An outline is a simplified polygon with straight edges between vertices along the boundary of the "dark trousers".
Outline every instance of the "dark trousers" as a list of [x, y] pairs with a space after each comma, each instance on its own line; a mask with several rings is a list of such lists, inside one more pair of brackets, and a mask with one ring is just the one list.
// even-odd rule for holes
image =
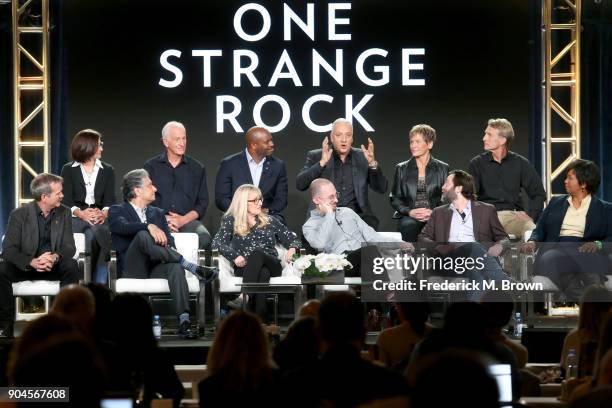
[[[243, 277], [243, 283], [258, 283], [269, 282], [271, 277], [276, 277], [281, 276], [282, 272], [281, 262], [278, 259], [259, 250], [254, 250], [247, 258], [247, 263], [245, 267], [234, 269], [234, 276]], [[249, 307], [255, 311], [265, 323], [267, 319], [266, 312], [265, 294], [255, 294], [250, 296]]]
[[189, 291], [184, 270], [180, 264], [181, 255], [174, 248], [164, 247], [156, 244], [148, 231], [141, 231], [135, 235], [125, 254], [123, 276], [124, 278], [143, 279], [152, 278], [163, 279], [167, 279], [170, 291], [170, 295], [174, 303], [176, 315], [189, 312]]
[[402, 216], [398, 221], [398, 231], [402, 234], [402, 241], [414, 243], [418, 241], [418, 236], [425, 224], [409, 216]]
[[575, 302], [579, 302], [585, 288], [591, 285], [604, 283], [605, 278], [605, 274], [608, 269], [609, 261], [606, 254], [600, 253], [580, 253], [577, 248], [583, 243], [581, 242], [570, 243], [568, 242], [557, 244], [544, 244], [540, 248], [535, 267], [536, 274], [548, 277], [563, 293], [567, 301]]
[[51, 271], [47, 272], [38, 272], [34, 270], [20, 270], [11, 263], [6, 261], [0, 262], [0, 329], [10, 329], [14, 320], [15, 315], [14, 302], [12, 287], [12, 283], [30, 280], [43, 280], [60, 281], [60, 286], [65, 286], [78, 283], [79, 279], [79, 272], [76, 260], [69, 258], [61, 258]]
[[[86, 249], [91, 255], [91, 262], [94, 269], [94, 281], [99, 283], [106, 284], [107, 280], [107, 263], [110, 257], [111, 241], [111, 236], [107, 220], [102, 224], [98, 224], [92, 225], [77, 217], [72, 217], [72, 227], [74, 233], [84, 233], [86, 242]], [[97, 276], [98, 272], [105, 276]], [[104, 273], [100, 270], [104, 267]]]
[[204, 225], [198, 220], [193, 220], [182, 227], [179, 232], [191, 233], [195, 233], [198, 235], [199, 245], [199, 249], [204, 249], [208, 247], [211, 239], [211, 235]]

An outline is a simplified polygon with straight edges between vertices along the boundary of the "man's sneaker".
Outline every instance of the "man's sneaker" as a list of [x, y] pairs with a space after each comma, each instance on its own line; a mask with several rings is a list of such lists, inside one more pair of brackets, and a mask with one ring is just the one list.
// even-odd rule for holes
[[237, 310], [245, 308], [244, 307], [244, 302], [243, 295], [240, 295], [234, 299], [227, 302], [227, 307], [231, 309]]
[[192, 329], [190, 321], [186, 320], [181, 323], [180, 322], [179, 331], [179, 336], [184, 339], [197, 339], [198, 337], [196, 329]]

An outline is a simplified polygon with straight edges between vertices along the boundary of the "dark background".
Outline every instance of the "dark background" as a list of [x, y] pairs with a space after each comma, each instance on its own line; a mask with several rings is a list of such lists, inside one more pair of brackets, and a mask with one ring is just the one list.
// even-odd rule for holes
[[[218, 163], [224, 157], [244, 148], [244, 134], [235, 133], [227, 121], [224, 134], [216, 134], [215, 97], [226, 93], [242, 100], [243, 110], [238, 119], [244, 131], [253, 125], [252, 109], [257, 99], [268, 94], [280, 94], [291, 106], [291, 121], [284, 130], [275, 134], [276, 155], [287, 163], [289, 183], [289, 204], [286, 214], [290, 228], [298, 231], [304, 219], [308, 197], [295, 189], [295, 177], [303, 165], [306, 152], [320, 146], [324, 135], [310, 131], [301, 121], [301, 107], [308, 97], [321, 93], [334, 96], [334, 104], [319, 103], [312, 113], [315, 123], [329, 122], [344, 115], [344, 94], [353, 94], [355, 104], [367, 93], [375, 94], [361, 113], [376, 131], [369, 134], [355, 121], [354, 144], [356, 148], [370, 137], [375, 141], [376, 156], [391, 184], [395, 163], [409, 159], [408, 130], [417, 123], [428, 123], [437, 130], [438, 138], [433, 154], [454, 168], [467, 168], [469, 159], [483, 150], [481, 140], [488, 118], [505, 117], [513, 123], [517, 137], [513, 150], [527, 157], [529, 133], [529, 82], [530, 54], [528, 1], [452, 0], [354, 1], [350, 12], [338, 12], [339, 17], [349, 16], [351, 24], [338, 32], [352, 32], [352, 41], [327, 41], [327, 2], [315, 2], [316, 31], [314, 43], [294, 25], [292, 42], [282, 40], [282, 1], [260, 1], [272, 15], [272, 29], [266, 38], [256, 43], [243, 42], [234, 31], [232, 22], [235, 11], [247, 1], [119, 1], [89, 2], [65, 0], [63, 22], [67, 93], [65, 137], [70, 138], [81, 128], [94, 128], [102, 133], [105, 143], [104, 159], [115, 166], [119, 187], [121, 174], [141, 166], [146, 159], [161, 152], [160, 131], [166, 121], [177, 120], [185, 124], [188, 136], [188, 153], [206, 165], [211, 203], [204, 222], [209, 229], [216, 230], [221, 213], [214, 207], [214, 182]], [[387, 59], [371, 57], [365, 71], [374, 78], [373, 65], [390, 65], [390, 83], [382, 88], [362, 85], [355, 74], [355, 60], [361, 52], [374, 46], [389, 51]], [[232, 87], [232, 53], [233, 49], [250, 49], [258, 54], [261, 63], [255, 73], [262, 86], [254, 89], [244, 80], [241, 88]], [[313, 47], [332, 62], [335, 48], [344, 48], [344, 88], [340, 86], [323, 71], [321, 87], [312, 87], [311, 56]], [[425, 57], [412, 57], [413, 62], [424, 62], [424, 71], [412, 74], [427, 81], [424, 87], [401, 87], [401, 48], [426, 48]], [[283, 49], [287, 49], [304, 86], [296, 89], [291, 80], [281, 79], [275, 88], [266, 87]], [[158, 85], [161, 76], [170, 81], [174, 76], [160, 66], [159, 55], [170, 47], [182, 51], [181, 61], [171, 60], [183, 70], [183, 84], [169, 90]], [[212, 88], [202, 88], [202, 58], [191, 57], [191, 49], [223, 49], [223, 57], [213, 59]], [[387, 196], [371, 192], [372, 207], [381, 220], [381, 230], [396, 230]], [[275, 104], [268, 104], [263, 112], [264, 120], [276, 125], [281, 115]], [[306, 5], [300, 1], [287, 1], [299, 16], [306, 16]], [[258, 25], [257, 18], [246, 22]]]

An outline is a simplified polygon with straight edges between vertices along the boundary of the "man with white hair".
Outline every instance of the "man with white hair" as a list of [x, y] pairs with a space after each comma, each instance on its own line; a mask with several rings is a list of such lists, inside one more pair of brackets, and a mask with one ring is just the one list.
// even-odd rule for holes
[[[379, 221], [372, 212], [369, 201], [368, 192], [368, 186], [373, 190], [382, 194], [386, 193], [388, 189], [388, 181], [374, 155], [374, 142], [369, 137], [367, 147], [361, 144], [361, 149], [353, 148], [353, 127], [350, 121], [340, 118], [333, 122], [332, 129], [329, 136], [323, 140], [321, 149], [312, 150], [307, 153], [306, 162], [303, 168], [297, 177], [296, 184], [297, 190], [306, 191], [316, 178], [323, 178], [331, 181], [338, 193], [338, 206], [352, 209], [356, 213], [370, 226], [377, 230]], [[311, 203], [310, 210], [315, 207]]]
[[336, 188], [332, 182], [323, 178], [318, 178], [311, 183], [310, 190], [312, 202], [315, 207], [311, 212], [309, 218], [302, 228], [304, 237], [312, 247], [325, 253], [346, 254], [348, 260], [353, 266], [352, 274], [356, 276], [361, 272], [361, 264], [365, 265], [364, 272], [371, 272], [374, 258], [382, 256], [376, 245], [380, 243], [397, 242], [399, 247], [406, 249], [413, 248], [411, 244], [394, 239], [384, 237], [367, 224], [350, 208], [338, 206], [338, 198]]
[[165, 152], [146, 161], [144, 166], [157, 190], [153, 205], [163, 209], [166, 213], [165, 217], [171, 232], [196, 232], [199, 238], [199, 245], [201, 249], [208, 247], [210, 240], [210, 234], [201, 221], [206, 212], [209, 200], [207, 186], [205, 167], [197, 160], [185, 154], [187, 143], [186, 129], [182, 123], [170, 120], [162, 129], [162, 142], [165, 148]]

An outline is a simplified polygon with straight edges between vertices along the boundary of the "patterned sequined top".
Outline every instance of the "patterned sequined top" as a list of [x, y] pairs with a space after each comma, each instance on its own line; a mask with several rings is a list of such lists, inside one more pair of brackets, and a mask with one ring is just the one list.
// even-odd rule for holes
[[240, 236], [234, 233], [234, 216], [223, 216], [220, 227], [212, 242], [212, 250], [218, 250], [220, 254], [231, 262], [239, 256], [248, 257], [254, 250], [259, 249], [272, 256], [279, 257], [275, 247], [277, 242], [287, 248], [293, 248], [300, 249], [301, 243], [296, 234], [288, 230], [286, 226], [279, 221], [274, 217], [269, 217], [270, 223], [264, 228], [253, 227], [250, 233], [245, 236]]
[[418, 177], [417, 186], [417, 191], [415, 203], [414, 208], [429, 208], [429, 202], [427, 190], [427, 186], [425, 177]]

